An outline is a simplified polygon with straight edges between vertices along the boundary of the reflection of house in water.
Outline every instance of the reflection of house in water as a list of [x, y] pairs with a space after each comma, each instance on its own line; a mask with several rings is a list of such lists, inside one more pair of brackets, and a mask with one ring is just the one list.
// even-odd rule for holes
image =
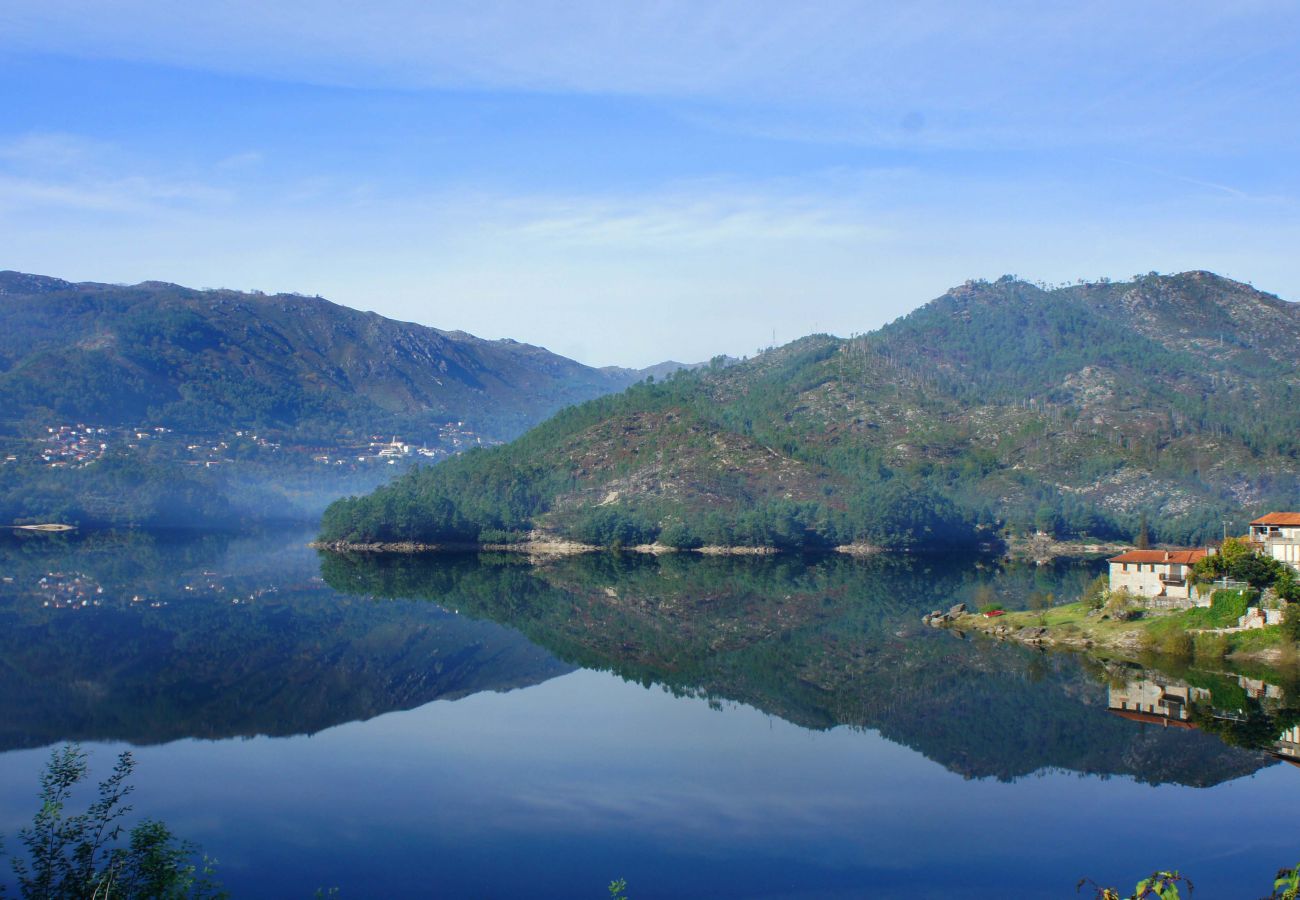
[[93, 606], [99, 606], [103, 598], [104, 588], [92, 578], [82, 573], [49, 572], [37, 582], [36, 588], [39, 595], [43, 597], [43, 607], [78, 609]]
[[[1211, 691], [1176, 681], [1146, 677], [1130, 680], [1119, 686], [1110, 685], [1108, 693], [1108, 710], [1118, 716], [1134, 721], [1168, 727], [1195, 729], [1199, 727], [1191, 718], [1194, 705], [1217, 721], [1242, 722], [1248, 718], [1246, 710], [1214, 707]], [[1266, 750], [1279, 759], [1300, 767], [1300, 725], [1295, 725], [1282, 732]], [[1274, 707], [1283, 700], [1283, 691], [1277, 685], [1238, 675], [1235, 680], [1249, 698], [1271, 703]]]
[[1275, 743], [1276, 754], [1285, 760], [1300, 767], [1300, 725], [1295, 725], [1285, 731]]
[[1122, 687], [1109, 687], [1109, 709], [1118, 715], [1135, 721], [1189, 728], [1195, 727], [1190, 721], [1190, 707], [1193, 702], [1210, 702], [1210, 692], [1204, 689], [1178, 684], [1163, 684], [1146, 678], [1124, 683]]

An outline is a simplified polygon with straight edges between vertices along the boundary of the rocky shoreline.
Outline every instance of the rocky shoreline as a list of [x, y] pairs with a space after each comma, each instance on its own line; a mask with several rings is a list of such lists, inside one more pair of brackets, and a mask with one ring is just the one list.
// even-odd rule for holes
[[481, 543], [463, 542], [427, 543], [406, 541], [390, 542], [313, 541], [307, 545], [313, 549], [336, 553], [391, 554], [475, 553], [486, 552], [510, 552], [536, 556], [565, 556], [597, 551], [601, 548], [592, 545], [560, 540], [530, 540], [513, 543]]

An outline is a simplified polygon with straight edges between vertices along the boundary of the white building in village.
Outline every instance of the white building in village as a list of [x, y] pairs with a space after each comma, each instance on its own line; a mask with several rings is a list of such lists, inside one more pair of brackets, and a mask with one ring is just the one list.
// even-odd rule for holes
[[1196, 561], [1206, 556], [1209, 551], [1200, 548], [1180, 550], [1133, 550], [1109, 559], [1109, 584], [1111, 592], [1126, 589], [1133, 595], [1151, 599], [1158, 605], [1193, 605], [1198, 600], [1191, 587], [1191, 568]]
[[1250, 523], [1249, 538], [1259, 552], [1269, 555], [1295, 569], [1300, 570], [1300, 513], [1288, 512], [1273, 512], [1256, 519]]

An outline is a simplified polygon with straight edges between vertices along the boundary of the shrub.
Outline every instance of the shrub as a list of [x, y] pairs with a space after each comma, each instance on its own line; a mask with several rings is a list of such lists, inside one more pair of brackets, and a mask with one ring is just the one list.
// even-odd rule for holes
[[976, 589], [973, 596], [973, 605], [982, 612], [989, 611], [994, 608], [1002, 608], [1001, 604], [997, 602], [997, 596], [996, 592], [991, 585], [985, 583], [979, 585]]
[[1103, 608], [1109, 593], [1109, 580], [1107, 575], [1101, 573], [1091, 581], [1084, 592], [1081, 601], [1086, 608], [1095, 610]]
[[1127, 588], [1122, 588], [1117, 591], [1111, 591], [1105, 603], [1105, 611], [1114, 618], [1124, 620], [1130, 617], [1130, 611], [1135, 599]]
[[1227, 635], [1202, 633], [1194, 636], [1194, 656], [1199, 661], [1215, 661], [1222, 660], [1227, 654], [1231, 646]]
[[1289, 567], [1285, 567], [1274, 584], [1275, 592], [1280, 599], [1288, 601], [1300, 601], [1300, 581], [1297, 581], [1295, 574]]
[[1292, 642], [1300, 642], [1300, 603], [1291, 602], [1286, 607], [1283, 613], [1281, 629], [1285, 638]]
[[121, 820], [132, 808], [124, 803], [134, 788], [126, 782], [135, 767], [130, 752], [121, 753], [112, 773], [98, 786], [97, 797], [84, 812], [68, 814], [67, 805], [76, 789], [88, 776], [87, 755], [75, 744], [53, 751], [41, 780], [41, 806], [30, 827], [20, 830], [19, 839], [26, 853], [12, 861], [23, 898], [112, 898], [116, 900], [211, 898], [225, 897], [213, 879], [210, 864], [191, 843], [178, 842], [166, 824], [146, 819], [129, 831], [127, 847], [117, 845], [124, 829]]
[[1180, 659], [1189, 659], [1193, 656], [1195, 649], [1192, 636], [1183, 630], [1175, 630], [1167, 633], [1158, 640], [1158, 651], [1163, 655]]
[[1034, 591], [1029, 595], [1028, 602], [1028, 608], [1032, 610], [1039, 611], [1048, 609], [1055, 605], [1055, 597], [1053, 593]]
[[1244, 615], [1252, 600], [1259, 598], [1257, 592], [1246, 590], [1225, 589], [1216, 591], [1212, 594], [1210, 607], [1189, 610], [1184, 617], [1184, 623], [1187, 627], [1200, 628], [1218, 628], [1235, 627], [1240, 617]]

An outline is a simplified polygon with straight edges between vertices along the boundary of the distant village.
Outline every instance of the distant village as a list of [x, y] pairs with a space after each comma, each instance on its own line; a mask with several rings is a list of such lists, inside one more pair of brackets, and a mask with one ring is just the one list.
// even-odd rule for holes
[[[0, 576], [0, 596], [13, 593], [36, 600], [42, 608], [75, 611], [122, 603], [135, 607], [163, 609], [171, 605], [169, 600], [146, 593], [136, 593], [128, 598], [111, 596], [95, 578], [83, 572], [71, 571], [48, 571], [33, 583], [21, 584], [12, 576]], [[250, 589], [233, 582], [218, 572], [206, 570], [186, 577], [178, 584], [168, 585], [167, 594], [178, 589], [182, 597], [214, 599], [237, 605], [253, 603], [264, 597], [277, 594], [280, 589], [274, 585], [260, 585]]]
[[395, 465], [426, 460], [437, 460], [476, 446], [489, 446], [500, 442], [479, 435], [465, 421], [449, 421], [438, 426], [437, 441], [416, 443], [394, 435], [370, 435], [367, 440], [353, 443], [315, 444], [284, 443], [251, 430], [234, 430], [223, 437], [187, 435], [157, 424], [129, 428], [88, 425], [84, 423], [49, 425], [39, 435], [18, 445], [11, 441], [0, 459], [0, 465], [34, 463], [53, 468], [78, 468], [92, 465], [115, 448], [148, 453], [154, 458], [161, 456], [189, 466], [214, 467], [231, 464], [248, 457], [248, 453], [297, 459], [323, 466], [355, 467], [379, 464]]

